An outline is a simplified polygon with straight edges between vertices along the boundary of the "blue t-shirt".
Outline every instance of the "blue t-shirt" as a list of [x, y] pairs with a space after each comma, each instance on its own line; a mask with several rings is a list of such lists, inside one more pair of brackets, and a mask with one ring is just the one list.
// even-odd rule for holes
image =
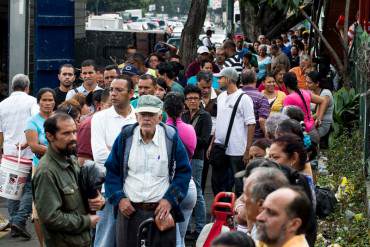
[[271, 57], [267, 56], [262, 60], [259, 60], [258, 63], [258, 68], [259, 70], [257, 74], [257, 79], [259, 80], [265, 77], [267, 72], [267, 65], [271, 64]]
[[242, 48], [242, 50], [238, 51], [237, 52], [238, 56], [241, 58], [243, 58], [246, 53], [250, 52], [249, 48], [246, 47]]
[[[197, 81], [197, 77], [195, 76], [193, 76], [189, 78], [187, 82], [188, 85], [196, 85]], [[219, 89], [219, 85], [218, 80], [217, 78], [213, 76], [212, 79], [212, 87], [215, 89]]]
[[[44, 130], [44, 126], [43, 126], [46, 119], [44, 118], [39, 114], [38, 114], [29, 119], [29, 120], [27, 124], [26, 131], [29, 130], [36, 131], [38, 135], [38, 138], [39, 144], [43, 145], [48, 146], [48, 142], [46, 138], [46, 135]], [[33, 166], [37, 167], [39, 163], [39, 159], [37, 158], [35, 154], [33, 156]]]

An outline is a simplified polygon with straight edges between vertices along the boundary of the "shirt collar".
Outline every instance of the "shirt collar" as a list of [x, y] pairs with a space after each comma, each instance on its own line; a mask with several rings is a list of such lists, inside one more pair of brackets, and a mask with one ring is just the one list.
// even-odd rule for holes
[[71, 165], [70, 161], [69, 163], [67, 159], [67, 158], [54, 150], [51, 145], [49, 145], [47, 151], [48, 155], [56, 161], [58, 165], [65, 169]]
[[212, 87], [211, 88], [211, 94], [210, 99], [214, 99], [218, 97], [217, 96], [215, 89]]
[[[284, 243], [283, 247], [293, 247], [298, 246], [307, 247], [309, 246], [306, 240], [304, 235], [302, 233], [301, 235], [297, 235], [292, 238], [285, 243]], [[268, 245], [261, 241], [257, 241], [256, 247], [268, 247]]]
[[[161, 126], [157, 125], [156, 124], [156, 128], [155, 133], [151, 141], [153, 144], [159, 147], [159, 127]], [[140, 130], [140, 126], [138, 126], [138, 135], [139, 141], [140, 143], [145, 144], [142, 138]]]
[[11, 96], [16, 95], [28, 95], [28, 94], [22, 91], [13, 91], [11, 94]]
[[[80, 84], [82, 85], [79, 87], [82, 91], [84, 93], [90, 92], [84, 87], [84, 84]], [[93, 90], [94, 91], [102, 89], [102, 88], [97, 85], [96, 86]]]
[[259, 91], [254, 87], [250, 86], [246, 85], [247, 86], [243, 86], [243, 91]]
[[[115, 109], [114, 106], [111, 106], [108, 111], [110, 116], [114, 118], [124, 118], [124, 117], [118, 114]], [[134, 109], [130, 103], [130, 107], [131, 111], [127, 117], [124, 119], [135, 119], [136, 121], [136, 117]]]
[[85, 93], [89, 91], [84, 87], [83, 83], [79, 88], [80, 90], [77, 91], [82, 91], [80, 92]]

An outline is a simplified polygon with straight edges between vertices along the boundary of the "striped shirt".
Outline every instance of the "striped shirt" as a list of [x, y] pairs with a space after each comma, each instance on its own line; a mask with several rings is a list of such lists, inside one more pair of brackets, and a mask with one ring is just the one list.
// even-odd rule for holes
[[225, 63], [225, 67], [233, 67], [238, 73], [239, 75], [242, 72], [243, 68], [243, 62], [241, 57], [236, 53], [235, 55], [226, 59]]
[[267, 119], [269, 115], [270, 111], [270, 107], [268, 101], [268, 99], [260, 92], [255, 88], [248, 86], [244, 86], [243, 89], [244, 93], [251, 97], [252, 101], [253, 101], [255, 118], [256, 119], [255, 132], [254, 139], [263, 138], [264, 134], [259, 124], [259, 118], [262, 118]]
[[[65, 101], [66, 100], [72, 99], [74, 95], [78, 94], [76, 93], [81, 93], [85, 96], [87, 96], [88, 95], [90, 91], [89, 91], [85, 88], [83, 84], [82, 85], [76, 88], [69, 90], [66, 96], [66, 97]], [[93, 91], [99, 90], [103, 89], [97, 85], [96, 86]]]

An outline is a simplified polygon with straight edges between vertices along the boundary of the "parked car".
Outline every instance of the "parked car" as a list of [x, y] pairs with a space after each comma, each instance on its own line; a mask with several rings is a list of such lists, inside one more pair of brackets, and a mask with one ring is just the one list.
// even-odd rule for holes
[[[168, 44], [175, 46], [178, 48], [180, 47], [181, 37], [171, 37], [173, 38], [169, 38], [167, 41]], [[198, 47], [203, 45], [201, 40], [198, 39], [198, 43], [197, 45]]]

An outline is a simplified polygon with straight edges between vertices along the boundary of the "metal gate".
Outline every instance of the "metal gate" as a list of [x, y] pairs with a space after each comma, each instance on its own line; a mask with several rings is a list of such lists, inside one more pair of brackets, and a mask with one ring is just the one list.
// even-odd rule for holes
[[35, 94], [41, 87], [49, 87], [53, 88], [59, 85], [57, 77], [59, 66], [65, 63], [74, 63], [74, 0], [35, 0], [35, 72], [33, 90]]

